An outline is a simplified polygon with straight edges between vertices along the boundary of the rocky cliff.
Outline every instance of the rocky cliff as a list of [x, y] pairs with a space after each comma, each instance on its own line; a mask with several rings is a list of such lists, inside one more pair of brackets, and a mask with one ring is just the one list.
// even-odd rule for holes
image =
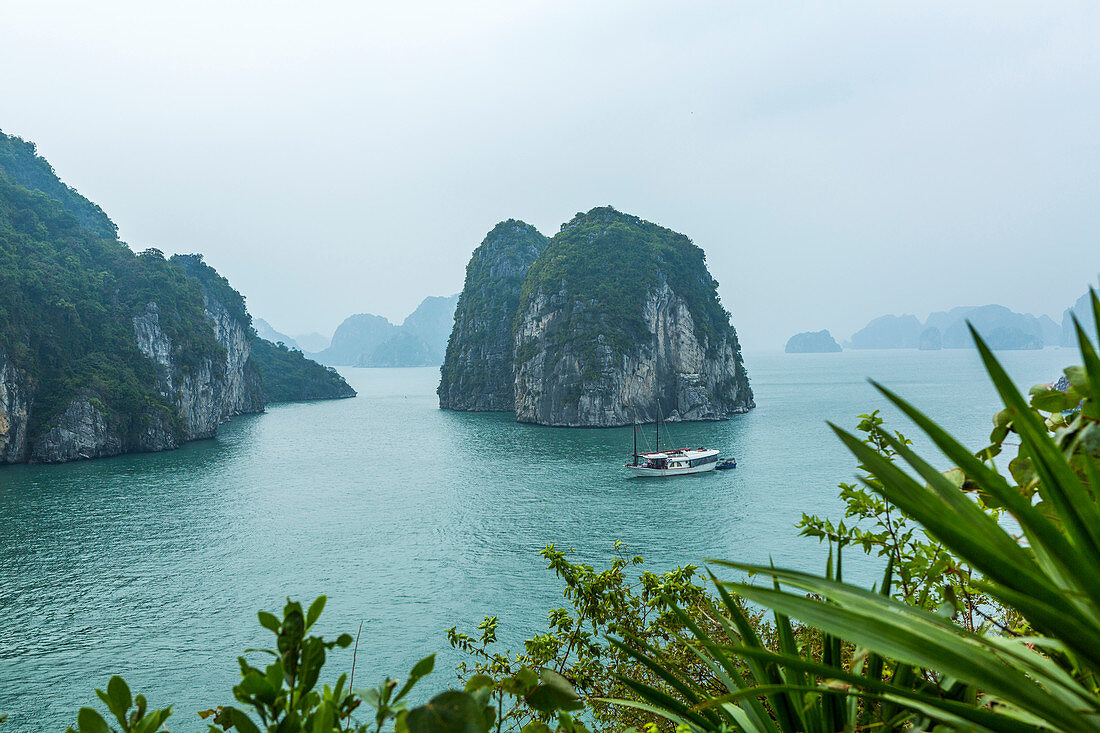
[[518, 421], [561, 426], [610, 426], [657, 420], [719, 420], [755, 407], [735, 331], [717, 296], [717, 284], [706, 269], [704, 253], [685, 236], [605, 206], [574, 217], [551, 241], [525, 278], [514, 334], [514, 406]]
[[27, 444], [27, 431], [30, 409], [29, 391], [25, 374], [13, 366], [3, 349], [0, 349], [0, 464], [19, 462], [25, 459]]
[[266, 401], [257, 371], [251, 360], [251, 341], [247, 323], [235, 320], [222, 303], [206, 295], [204, 299], [205, 313], [221, 351], [201, 356], [197, 363], [185, 369], [173, 355], [176, 351], [171, 339], [160, 327], [158, 305], [150, 301], [143, 314], [133, 317], [135, 338], [140, 351], [158, 367], [159, 392], [174, 404], [178, 413], [178, 440], [163, 447], [175, 447], [179, 442], [213, 436], [218, 426], [234, 415], [262, 412]]
[[251, 354], [254, 332], [242, 297], [196, 254], [167, 259], [156, 249], [136, 254], [117, 239], [115, 226], [99, 208], [62, 183], [29, 143], [0, 133], [0, 463], [57, 462], [177, 447], [182, 441], [213, 436], [218, 425], [234, 415], [262, 411], [265, 401], [261, 376]]
[[515, 409], [515, 377], [513, 367], [514, 338], [513, 333], [524, 281], [531, 266], [546, 248], [548, 240], [532, 226], [521, 221], [510, 219], [496, 225], [474, 251], [467, 267], [464, 287], [459, 299], [441, 373], [441, 381], [437, 391], [441, 409], [470, 411], [511, 411]]

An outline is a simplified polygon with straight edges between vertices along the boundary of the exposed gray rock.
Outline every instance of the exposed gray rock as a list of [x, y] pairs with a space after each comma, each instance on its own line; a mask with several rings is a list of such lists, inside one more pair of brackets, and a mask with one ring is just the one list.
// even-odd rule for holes
[[[143, 313], [133, 318], [135, 338], [142, 353], [159, 367], [161, 393], [173, 401], [179, 411], [181, 440], [190, 440], [215, 436], [218, 425], [235, 415], [263, 411], [264, 400], [254, 368], [249, 362], [251, 341], [244, 324], [232, 317], [221, 303], [204, 295], [205, 314], [213, 329], [215, 338], [224, 350], [224, 357], [206, 356], [196, 365], [184, 370], [173, 358], [173, 345], [159, 325], [159, 310], [156, 303], [149, 303]], [[174, 447], [173, 442], [163, 438], [163, 426], [151, 425], [149, 435], [140, 440], [145, 450], [157, 450], [155, 446]]]
[[667, 421], [721, 420], [755, 407], [734, 341], [724, 340], [711, 351], [709, 343], [701, 342], [686, 302], [664, 282], [648, 297], [644, 307], [644, 319], [653, 338], [641, 341], [631, 353], [616, 356], [600, 335], [595, 346], [597, 369], [587, 374], [580, 373], [584, 359], [578, 351], [587, 348], [586, 344], [568, 341], [555, 348], [546, 344], [556, 318], [561, 317], [563, 293], [535, 296], [521, 316], [516, 333], [517, 355], [530, 351], [529, 358], [516, 358], [515, 405], [517, 420], [555, 426], [620, 426], [636, 422], [653, 422], [660, 416]]
[[27, 458], [27, 428], [31, 405], [31, 398], [25, 382], [25, 376], [11, 365], [4, 352], [0, 349], [0, 464], [22, 462]]
[[46, 463], [56, 463], [116, 455], [123, 452], [124, 442], [116, 423], [108, 419], [101, 401], [92, 392], [84, 391], [72, 401], [53, 427], [37, 440], [30, 455], [32, 461]]
[[215, 339], [226, 349], [226, 360], [224, 366], [214, 365], [221, 374], [214, 374], [224, 382], [223, 421], [233, 415], [263, 412], [265, 401], [255, 367], [249, 364], [251, 349], [251, 340], [247, 325], [234, 318], [220, 301], [212, 298], [207, 293], [204, 297], [206, 317], [213, 323]]

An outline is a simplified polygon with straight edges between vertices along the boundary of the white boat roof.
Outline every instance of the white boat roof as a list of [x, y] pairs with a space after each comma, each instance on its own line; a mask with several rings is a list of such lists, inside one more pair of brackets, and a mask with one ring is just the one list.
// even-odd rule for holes
[[697, 449], [681, 449], [662, 452], [641, 453], [637, 454], [648, 459], [669, 459], [682, 458], [693, 459], [713, 455], [717, 455], [720, 451], [712, 449], [699, 448]]

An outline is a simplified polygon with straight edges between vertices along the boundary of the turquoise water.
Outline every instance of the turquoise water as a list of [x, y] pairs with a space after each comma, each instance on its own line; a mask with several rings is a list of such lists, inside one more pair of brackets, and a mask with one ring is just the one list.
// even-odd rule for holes
[[[587, 562], [606, 563], [614, 539], [622, 539], [655, 570], [718, 557], [819, 569], [825, 552], [816, 542], [798, 538], [792, 527], [803, 511], [838, 516], [835, 485], [854, 476], [854, 464], [825, 426], [826, 418], [853, 427], [856, 415], [884, 404], [863, 378], [870, 375], [896, 389], [977, 448], [987, 437], [997, 402], [973, 351], [881, 351], [820, 355], [748, 354], [746, 360], [759, 408], [727, 422], [670, 426], [675, 443], [716, 447], [738, 458], [739, 469], [667, 480], [626, 478], [620, 467], [630, 452], [631, 428], [598, 430], [544, 428], [515, 424], [509, 415], [448, 413], [436, 409], [436, 369], [343, 369], [360, 396], [353, 400], [273, 406], [264, 414], [235, 419], [212, 440], [193, 443], [178, 451], [57, 466], [0, 468], [0, 712], [10, 714], [4, 731], [62, 730], [112, 674], [122, 674], [155, 705], [176, 704], [173, 730], [199, 730], [197, 710], [230, 701], [241, 650], [268, 643], [254, 616], [257, 609], [279, 610], [285, 596], [308, 600], [323, 592], [330, 598], [321, 629], [333, 635], [363, 626], [356, 676], [361, 683], [404, 674], [415, 660], [433, 651], [445, 652], [428, 688], [445, 686], [459, 657], [447, 648], [446, 628], [472, 629], [486, 613], [501, 617], [501, 639], [514, 643], [545, 628], [545, 611], [563, 604], [558, 586], [537, 555], [548, 542], [572, 548]], [[1010, 373], [1023, 385], [1053, 380], [1075, 355], [1066, 349], [1001, 354]], [[849, 565], [849, 578], [871, 583], [875, 570], [867, 563]], [[350, 652], [332, 657], [333, 676], [350, 665]]]

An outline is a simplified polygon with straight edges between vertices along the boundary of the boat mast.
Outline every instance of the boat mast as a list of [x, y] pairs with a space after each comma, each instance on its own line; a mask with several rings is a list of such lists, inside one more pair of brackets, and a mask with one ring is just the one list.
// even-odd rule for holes
[[638, 465], [637, 438], [637, 429], [636, 416], [632, 422], [633, 436], [633, 465], [636, 466]]
[[658, 398], [657, 407], [656, 436], [656, 450], [660, 453], [659, 433], [660, 429], [661, 415], [660, 403]]

